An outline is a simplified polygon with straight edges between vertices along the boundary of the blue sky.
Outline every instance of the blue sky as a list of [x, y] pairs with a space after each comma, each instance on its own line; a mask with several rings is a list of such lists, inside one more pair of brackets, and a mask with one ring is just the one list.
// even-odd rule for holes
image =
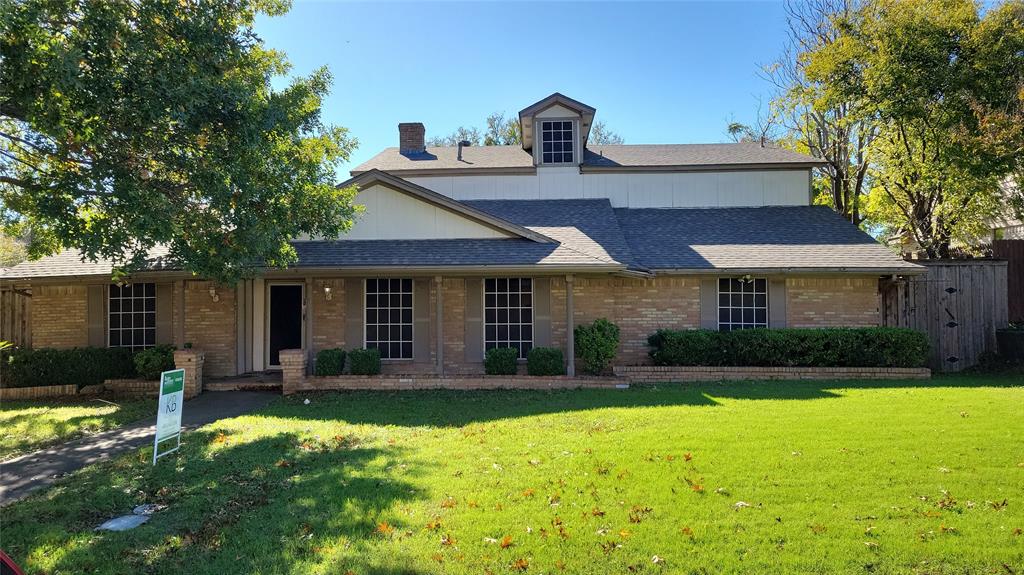
[[347, 127], [361, 142], [346, 170], [378, 153], [384, 147], [397, 145], [399, 121], [423, 121], [428, 136], [448, 134], [460, 125], [482, 126], [487, 115], [502, 110], [510, 115], [556, 90], [597, 108], [597, 117], [631, 143], [684, 143], [728, 141], [724, 129], [730, 120], [749, 121], [755, 117], [759, 96], [766, 96], [769, 87], [758, 76], [759, 66], [778, 56], [785, 39], [785, 17], [780, 2], [566, 3], [486, 2], [476, 3], [358, 3], [297, 0], [288, 15], [258, 19], [256, 30], [268, 46], [286, 52], [298, 75], [327, 64], [335, 77], [334, 86], [324, 109], [326, 121]]

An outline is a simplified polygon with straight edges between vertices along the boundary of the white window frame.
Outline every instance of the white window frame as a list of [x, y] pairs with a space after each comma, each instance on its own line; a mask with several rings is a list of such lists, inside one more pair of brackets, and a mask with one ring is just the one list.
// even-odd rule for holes
[[[132, 351], [148, 349], [156, 346], [156, 284], [151, 282], [139, 282], [125, 285], [109, 284], [107, 292], [106, 310], [107, 314], [107, 347], [116, 348], [126, 348]], [[139, 329], [143, 330], [143, 341], [145, 342], [146, 332], [152, 332], [153, 338], [150, 344], [144, 343], [137, 346], [134, 342], [134, 332]], [[118, 288], [118, 311], [112, 311], [111, 302], [114, 298], [112, 293], [114, 288]], [[143, 314], [143, 327], [139, 328], [134, 327], [134, 318], [137, 313]], [[127, 332], [132, 334], [132, 343], [125, 346], [123, 336]], [[125, 298], [120, 291], [129, 286], [133, 293]], [[134, 311], [135, 301], [141, 301], [144, 309], [138, 312]], [[116, 313], [118, 317], [118, 328], [113, 328], [111, 319]], [[143, 293], [140, 297], [134, 294], [135, 286], [142, 286]], [[118, 331], [119, 339], [117, 346], [113, 344], [112, 333]], [[124, 312], [125, 301], [131, 302], [132, 312]], [[145, 304], [146, 300], [152, 300], [152, 310], [145, 310]], [[133, 327], [125, 327], [125, 320], [126, 316], [131, 321]], [[147, 286], [151, 286], [151, 295], [146, 294]], [[151, 318], [152, 325], [147, 325], [147, 318]]]
[[[568, 166], [575, 165], [579, 157], [579, 147], [578, 124], [575, 118], [538, 118], [534, 121], [539, 124], [536, 134], [538, 153], [538, 162], [540, 165], [553, 166]], [[561, 123], [568, 122], [571, 127], [570, 142], [572, 146], [571, 152], [572, 156], [571, 160], [567, 162], [563, 161], [559, 162], [548, 162], [544, 161], [544, 142], [545, 123], [557, 122]], [[564, 154], [564, 151], [555, 152], [553, 151], [548, 153], [555, 153]], [[558, 142], [564, 144], [567, 140], [561, 140]], [[559, 128], [559, 132], [564, 131], [564, 128]], [[554, 140], [550, 143], [554, 144]]]
[[[485, 358], [489, 342], [493, 341], [496, 347], [513, 347], [509, 344], [516, 343], [520, 344], [518, 360], [525, 360], [529, 351], [523, 352], [522, 345], [528, 342], [530, 349], [534, 348], [536, 336], [535, 289], [535, 279], [531, 277], [491, 277], [484, 279], [481, 283], [482, 297], [481, 301], [482, 307], [482, 326], [483, 353]], [[515, 307], [522, 315], [522, 310], [529, 309], [530, 319], [529, 323], [523, 322], [520, 314], [520, 321], [515, 323], [520, 329], [520, 337], [515, 340], [507, 338], [502, 343], [497, 336], [492, 340], [487, 337], [487, 329], [489, 325], [493, 325], [496, 331], [500, 326], [511, 327], [512, 323], [508, 321], [498, 323], [497, 316], [494, 323], [489, 323], [487, 317], [488, 309], [495, 309], [495, 316], [502, 309], [508, 311], [514, 308], [507, 305], [503, 308], [496, 306], [488, 306], [487, 301], [488, 292], [487, 282], [494, 279], [496, 285], [494, 293], [496, 299], [502, 292], [497, 291], [497, 282], [504, 280], [516, 280], [520, 282], [520, 288], [515, 294], [521, 296], [527, 293], [530, 297], [530, 304], [528, 308], [521, 305]], [[524, 339], [521, 332], [523, 325], [530, 325], [530, 339]], [[528, 280], [531, 285], [528, 292], [522, 290], [522, 280]], [[504, 295], [511, 295], [510, 291], [506, 288]]]
[[[717, 278], [716, 311], [719, 331], [728, 331], [740, 329], [768, 328], [770, 323], [769, 300], [770, 282], [765, 277], [747, 278], [724, 278]], [[722, 311], [725, 309], [729, 310], [730, 317], [728, 321], [722, 321]], [[744, 317], [747, 310], [751, 311], [754, 320], [748, 322]], [[757, 311], [764, 311], [764, 322], [757, 321]], [[732, 289], [735, 281], [741, 282], [741, 290], [737, 292]], [[733, 311], [740, 311], [740, 321], [733, 321]], [[757, 292], [758, 282], [763, 282], [764, 292]], [[764, 295], [764, 305], [757, 305], [759, 295]], [[729, 288], [726, 292], [722, 290], [722, 282], [728, 282]], [[745, 300], [747, 295], [751, 296], [752, 304], [748, 306]], [[723, 305], [723, 296], [729, 300], [727, 305]], [[746, 291], [743, 286], [750, 285], [751, 291]]]
[[[368, 299], [369, 293], [368, 288], [370, 280], [378, 281], [387, 281], [396, 280], [400, 282], [410, 281], [410, 288], [408, 293], [410, 297], [410, 305], [406, 308], [410, 310], [410, 320], [408, 324], [410, 328], [409, 347], [409, 357], [390, 357], [390, 345], [398, 342], [400, 349], [407, 341], [403, 339], [393, 340], [390, 336], [390, 327], [394, 325], [403, 326], [407, 323], [400, 320], [397, 324], [390, 323], [390, 319], [386, 324], [382, 324], [378, 314], [377, 321], [372, 324], [379, 329], [382, 325], [387, 325], [389, 329], [389, 335], [387, 340], [381, 340], [379, 336], [374, 340], [378, 345], [382, 342], [386, 341], [389, 346], [388, 357], [381, 355], [382, 361], [388, 362], [393, 361], [410, 361], [415, 359], [415, 325], [416, 321], [415, 308], [415, 282], [413, 278], [381, 277], [377, 278], [364, 278], [363, 283], [363, 347], [368, 349], [368, 329], [370, 325], [367, 321]], [[379, 313], [382, 308], [378, 305], [373, 308]], [[398, 310], [404, 310], [407, 306], [399, 305]], [[390, 312], [392, 308], [389, 304], [386, 309]], [[400, 287], [399, 295], [405, 295]], [[388, 295], [392, 293], [389, 286]], [[379, 297], [379, 290], [375, 293]]]

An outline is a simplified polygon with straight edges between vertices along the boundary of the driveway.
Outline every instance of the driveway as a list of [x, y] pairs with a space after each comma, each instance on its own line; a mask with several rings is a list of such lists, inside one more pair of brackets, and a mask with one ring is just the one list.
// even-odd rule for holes
[[[56, 479], [94, 463], [106, 460], [139, 447], [152, 444], [156, 420], [154, 416], [120, 428], [92, 435], [50, 448], [25, 455], [0, 464], [0, 507], [25, 497], [33, 490], [51, 485]], [[192, 430], [220, 419], [231, 418], [261, 408], [280, 395], [276, 393], [248, 391], [227, 391], [223, 392], [207, 392], [186, 403], [182, 418], [183, 430]], [[154, 412], [158, 402], [153, 398]]]

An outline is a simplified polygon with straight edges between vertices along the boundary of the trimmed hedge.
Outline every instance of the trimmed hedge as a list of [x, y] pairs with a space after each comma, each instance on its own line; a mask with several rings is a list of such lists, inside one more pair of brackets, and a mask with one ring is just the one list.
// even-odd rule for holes
[[152, 348], [139, 351], [134, 354], [133, 361], [136, 373], [140, 378], [148, 380], [159, 380], [162, 372], [175, 369], [174, 356], [174, 346], [170, 345], [161, 345]]
[[528, 352], [527, 359], [527, 370], [529, 375], [534, 376], [559, 376], [565, 374], [565, 368], [564, 355], [561, 349], [557, 348], [535, 347]]
[[346, 355], [344, 349], [325, 349], [317, 352], [314, 374], [318, 376], [329, 376], [340, 375], [343, 373]]
[[778, 329], [754, 329], [723, 332], [708, 330], [660, 330], [649, 337], [650, 355], [656, 365], [675, 366], [744, 366], [767, 367], [922, 367], [926, 365], [929, 349], [927, 337], [919, 331], [903, 328], [874, 327], [868, 328]]
[[351, 374], [356, 375], [377, 375], [381, 373], [381, 361], [379, 349], [374, 348], [368, 349], [358, 348], [352, 350], [348, 353]]
[[490, 375], [515, 375], [517, 372], [518, 349], [514, 348], [507, 347], [503, 348], [493, 348], [486, 351], [484, 363], [485, 374]]
[[7, 388], [64, 385], [73, 385], [82, 386], [100, 384], [107, 379], [126, 379], [136, 377], [136, 369], [131, 351], [126, 348], [87, 348], [55, 349], [46, 348], [34, 349], [9, 349], [0, 351], [0, 383]]
[[576, 326], [574, 331], [575, 339], [575, 355], [582, 360], [584, 372], [594, 375], [600, 375], [608, 370], [615, 357], [618, 348], [620, 335], [619, 327], [605, 318], [598, 318], [593, 324]]

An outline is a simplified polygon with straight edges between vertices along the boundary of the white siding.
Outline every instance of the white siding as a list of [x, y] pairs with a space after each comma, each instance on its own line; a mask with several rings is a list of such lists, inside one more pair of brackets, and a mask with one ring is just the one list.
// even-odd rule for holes
[[807, 169], [720, 172], [580, 173], [576, 167], [539, 167], [536, 175], [451, 176], [423, 176], [406, 178], [414, 183], [458, 200], [493, 199], [559, 199], [608, 198], [613, 206], [637, 208], [758, 206], [781, 205], [809, 205], [809, 177]]
[[401, 192], [378, 185], [363, 190], [356, 196], [356, 203], [364, 205], [365, 209], [345, 239], [356, 240], [397, 239], [446, 239], [469, 238], [498, 238], [509, 237], [506, 233], [482, 224], [463, 216]]
[[579, 118], [581, 114], [557, 104], [556, 104], [534, 115], [537, 118]]

